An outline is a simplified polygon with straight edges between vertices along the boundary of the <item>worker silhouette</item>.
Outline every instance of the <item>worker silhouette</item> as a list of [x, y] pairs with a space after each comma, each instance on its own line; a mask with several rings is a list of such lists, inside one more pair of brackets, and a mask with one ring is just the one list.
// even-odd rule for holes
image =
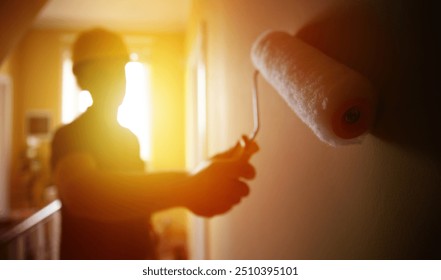
[[249, 193], [249, 187], [242, 179], [252, 179], [256, 172], [249, 162], [250, 157], [258, 150], [257, 144], [246, 137], [234, 147], [210, 159], [193, 172], [144, 173], [144, 166], [139, 154], [139, 144], [134, 134], [117, 123], [118, 106], [123, 102], [126, 86], [125, 65], [129, 60], [129, 55], [123, 40], [115, 33], [102, 29], [92, 29], [79, 35], [73, 47], [73, 71], [80, 87], [90, 92], [94, 103], [81, 115], [71, 123], [56, 130], [52, 143], [52, 169], [62, 205], [62, 218], [61, 259], [155, 259], [155, 244], [150, 222], [151, 213], [173, 207], [185, 207], [198, 215], [209, 217], [227, 212], [244, 197]]

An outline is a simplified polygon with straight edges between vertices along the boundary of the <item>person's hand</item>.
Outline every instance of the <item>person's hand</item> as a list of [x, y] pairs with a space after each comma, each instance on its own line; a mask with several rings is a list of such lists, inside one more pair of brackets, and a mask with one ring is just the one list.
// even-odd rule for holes
[[189, 189], [187, 201], [189, 202], [187, 206], [191, 211], [198, 215], [209, 217], [227, 212], [243, 198], [249, 194], [249, 187], [242, 179], [251, 179], [255, 177], [256, 173], [254, 167], [248, 162], [252, 155], [258, 151], [258, 145], [244, 136], [241, 144], [240, 142], [231, 149], [215, 156], [201, 169], [196, 173], [192, 175], [191, 185]]
[[236, 157], [238, 157], [242, 155], [244, 156], [248, 155], [248, 159], [255, 153], [259, 150], [259, 148], [255, 141], [249, 139], [247, 136], [243, 135], [241, 139], [236, 144], [236, 145], [229, 149], [216, 155], [211, 158], [213, 160], [219, 160], [232, 159]]

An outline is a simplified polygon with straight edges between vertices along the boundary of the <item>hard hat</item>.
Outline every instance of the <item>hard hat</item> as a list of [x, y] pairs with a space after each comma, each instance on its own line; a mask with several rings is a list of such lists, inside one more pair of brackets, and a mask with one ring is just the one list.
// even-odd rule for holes
[[100, 28], [95, 28], [81, 33], [77, 38], [73, 46], [72, 57], [73, 66], [74, 68], [81, 63], [93, 60], [116, 58], [120, 58], [129, 61], [129, 52], [121, 36], [113, 32]]

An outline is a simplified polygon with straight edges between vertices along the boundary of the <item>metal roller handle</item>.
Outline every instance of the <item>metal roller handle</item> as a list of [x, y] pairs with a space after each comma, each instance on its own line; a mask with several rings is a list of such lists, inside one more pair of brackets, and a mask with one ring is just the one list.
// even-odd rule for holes
[[260, 129], [260, 115], [259, 108], [258, 87], [258, 81], [259, 71], [255, 70], [253, 77], [253, 88], [252, 92], [253, 98], [253, 111], [254, 129], [251, 135], [250, 136], [250, 140], [254, 140], [256, 137]]

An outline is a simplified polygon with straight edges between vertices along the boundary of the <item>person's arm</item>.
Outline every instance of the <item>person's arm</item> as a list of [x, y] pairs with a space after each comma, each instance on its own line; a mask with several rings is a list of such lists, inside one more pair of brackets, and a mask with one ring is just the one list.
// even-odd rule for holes
[[178, 198], [179, 192], [182, 187], [179, 182], [185, 181], [188, 175], [184, 173], [178, 174], [152, 174], [117, 172], [104, 171], [97, 168], [94, 159], [90, 155], [77, 153], [68, 155], [61, 159], [56, 166], [54, 174], [54, 179], [59, 191], [59, 195], [63, 203], [63, 207], [66, 207], [72, 214], [85, 217], [109, 220], [116, 220], [167, 208], [173, 206], [182, 206]]
[[166, 209], [172, 207], [185, 207], [197, 214], [208, 217], [226, 212], [243, 197], [248, 194], [248, 186], [239, 178], [253, 178], [255, 173], [253, 168], [248, 162], [250, 155], [257, 151], [257, 146], [254, 142], [250, 142], [236, 153], [234, 157], [213, 160], [197, 172], [192, 174], [171, 172], [147, 174], [108, 172], [97, 169], [93, 158], [87, 154], [72, 154], [64, 157], [56, 165], [54, 175], [55, 182], [58, 187], [63, 206], [68, 208], [74, 215], [108, 220], [121, 219], [132, 216], [138, 213], [148, 213]]

